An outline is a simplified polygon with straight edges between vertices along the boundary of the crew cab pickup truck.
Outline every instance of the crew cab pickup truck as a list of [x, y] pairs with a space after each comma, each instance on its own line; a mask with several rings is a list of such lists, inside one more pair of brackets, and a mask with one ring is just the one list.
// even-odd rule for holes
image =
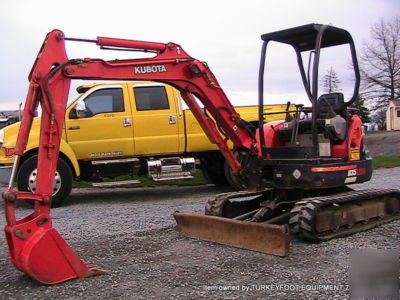
[[[155, 181], [193, 178], [196, 166], [202, 169], [205, 177], [214, 184], [225, 184], [230, 181], [229, 169], [225, 164], [224, 159], [215, 145], [211, 144], [191, 112], [182, 108], [182, 102], [179, 91], [168, 85], [151, 82], [118, 83], [85, 85], [78, 87], [79, 97], [69, 105], [66, 112], [63, 136], [60, 149], [60, 156], [54, 183], [53, 206], [60, 206], [70, 193], [73, 179], [94, 182], [95, 187], [111, 183], [101, 183], [102, 178], [114, 178], [120, 175], [130, 174], [149, 177]], [[35, 118], [25, 154], [21, 158], [16, 179], [18, 190], [35, 191], [37, 170], [36, 172], [40, 118]], [[20, 122], [0, 129], [0, 164], [4, 172], [4, 166], [11, 166], [14, 160], [14, 151]], [[254, 106], [236, 107], [242, 119], [257, 126], [258, 107]], [[264, 108], [268, 112], [286, 110], [286, 105], [271, 105]], [[268, 121], [285, 118], [285, 114], [271, 114]], [[136, 181], [115, 182], [115, 185], [130, 184], [140, 182]]]

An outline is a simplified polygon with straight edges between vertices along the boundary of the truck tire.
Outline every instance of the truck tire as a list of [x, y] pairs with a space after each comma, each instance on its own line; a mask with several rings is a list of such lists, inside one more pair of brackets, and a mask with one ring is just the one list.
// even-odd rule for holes
[[202, 174], [205, 179], [210, 183], [214, 184], [218, 186], [225, 186], [229, 185], [229, 183], [226, 178], [224, 170], [225, 160], [222, 156], [223, 155], [215, 155], [202, 159]]
[[229, 185], [224, 173], [223, 170], [219, 171], [211, 169], [212, 168], [203, 168], [202, 170], [202, 174], [205, 179], [210, 183], [214, 184], [218, 186], [224, 186]]
[[[57, 170], [55, 177], [51, 207], [60, 207], [71, 192], [72, 186], [73, 177], [72, 172], [70, 168], [66, 162], [61, 158], [58, 159]], [[16, 180], [17, 182], [18, 190], [23, 191], [29, 191], [34, 192], [36, 187], [37, 166], [37, 162], [38, 156], [36, 155], [29, 158], [23, 162], [18, 171]], [[27, 202], [32, 204], [32, 200], [28, 200]]]

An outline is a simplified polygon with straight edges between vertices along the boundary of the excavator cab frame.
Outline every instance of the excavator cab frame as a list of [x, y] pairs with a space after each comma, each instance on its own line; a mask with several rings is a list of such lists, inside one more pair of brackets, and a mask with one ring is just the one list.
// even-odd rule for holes
[[[263, 41], [259, 70], [258, 87], [259, 111], [259, 126], [262, 157], [266, 157], [266, 148], [265, 144], [263, 120], [265, 115], [263, 110], [264, 100], [264, 79], [266, 56], [268, 46], [271, 41], [286, 44], [292, 46], [296, 53], [298, 65], [305, 91], [312, 105], [311, 111], [312, 115], [312, 137], [314, 150], [310, 157], [319, 158], [317, 131], [318, 99], [318, 80], [320, 56], [322, 48], [330, 47], [348, 44], [350, 49], [355, 80], [354, 85], [353, 95], [348, 101], [344, 102], [340, 110], [345, 109], [357, 99], [360, 83], [360, 75], [354, 42], [349, 32], [343, 29], [328, 25], [314, 24], [309, 24], [280, 31], [264, 34], [260, 37]], [[306, 74], [303, 62], [302, 53], [307, 51], [311, 51], [308, 69]], [[313, 53], [312, 73], [310, 82], [310, 70], [312, 58]]]

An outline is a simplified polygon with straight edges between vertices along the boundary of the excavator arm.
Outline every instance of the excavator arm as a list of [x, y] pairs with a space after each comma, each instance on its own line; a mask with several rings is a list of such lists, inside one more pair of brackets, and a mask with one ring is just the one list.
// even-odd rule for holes
[[[179, 45], [172, 43], [167, 44], [99, 37], [95, 40], [68, 38], [59, 30], [54, 30], [47, 35], [29, 76], [30, 84], [15, 152], [16, 157], [8, 190], [3, 194], [7, 224], [5, 230], [12, 262], [19, 269], [39, 282], [50, 284], [61, 282], [72, 278], [89, 276], [104, 272], [84, 264], [51, 225], [50, 207], [53, 183], [57, 164], [65, 112], [71, 79], [122, 80], [150, 80], [169, 84], [180, 90], [182, 96], [212, 143], [216, 144], [222, 152], [235, 174], [240, 173], [243, 167], [227, 144], [229, 138], [237, 148], [256, 154], [257, 148], [254, 134], [241, 119], [228, 99], [207, 64], [190, 57]], [[42, 108], [41, 128], [38, 158], [38, 173], [35, 193], [30, 193], [14, 190], [13, 185], [18, 167], [19, 159], [25, 151], [34, 115], [39, 104]], [[68, 59], [65, 48], [65, 40], [95, 43], [102, 48], [132, 50], [154, 53], [154, 57], [150, 58], [106, 61], [99, 59]], [[23, 219], [17, 220], [15, 216], [15, 201], [20, 199], [30, 199], [35, 201], [34, 211]], [[204, 105], [204, 111], [199, 105], [196, 98]], [[218, 129], [226, 136], [224, 138]]]

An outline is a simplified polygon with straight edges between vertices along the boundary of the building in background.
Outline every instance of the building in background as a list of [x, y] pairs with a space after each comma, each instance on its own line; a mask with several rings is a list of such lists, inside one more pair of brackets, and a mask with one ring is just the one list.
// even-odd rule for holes
[[387, 131], [398, 130], [400, 130], [400, 99], [396, 99], [398, 100], [391, 100], [389, 103], [386, 114], [386, 123]]

